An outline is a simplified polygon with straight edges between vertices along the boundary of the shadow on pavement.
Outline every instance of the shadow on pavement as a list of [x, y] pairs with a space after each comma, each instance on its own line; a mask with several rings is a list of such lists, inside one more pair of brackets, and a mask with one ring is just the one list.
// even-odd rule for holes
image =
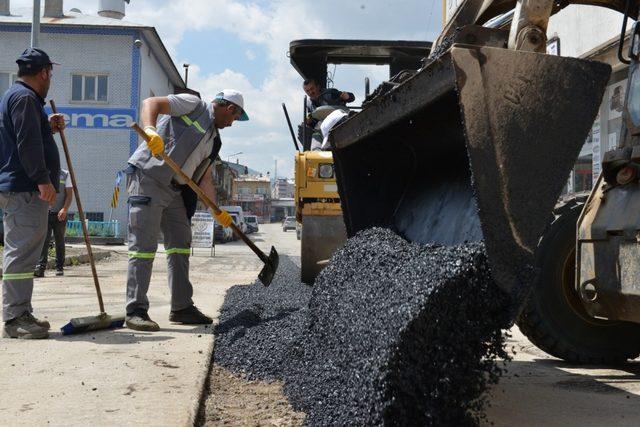
[[125, 329], [120, 330], [110, 330], [90, 332], [81, 334], [64, 336], [59, 332], [54, 332], [50, 334], [50, 339], [61, 341], [76, 342], [90, 342], [101, 345], [130, 344], [145, 342], [158, 342], [169, 341], [176, 338], [168, 335], [162, 335], [162, 330], [154, 333], [135, 332]]
[[508, 371], [497, 385], [492, 388], [489, 400], [490, 406], [487, 412], [487, 425], [504, 426], [564, 425], [597, 426], [607, 425], [626, 426], [638, 425], [640, 417], [640, 387], [638, 383], [640, 364], [636, 363], [618, 367], [572, 365], [558, 360], [538, 359], [532, 361], [514, 361], [507, 365]]
[[131, 344], [145, 342], [160, 342], [173, 340], [175, 337], [164, 334], [169, 333], [173, 334], [178, 333], [195, 335], [194, 337], [212, 334], [213, 328], [208, 324], [206, 328], [201, 325], [188, 328], [162, 328], [157, 332], [147, 332], [135, 331], [124, 328], [88, 332], [75, 335], [63, 335], [59, 332], [53, 330], [50, 334], [50, 339], [61, 341], [78, 342], [91, 342], [102, 345], [105, 344], [111, 345], [116, 344]]

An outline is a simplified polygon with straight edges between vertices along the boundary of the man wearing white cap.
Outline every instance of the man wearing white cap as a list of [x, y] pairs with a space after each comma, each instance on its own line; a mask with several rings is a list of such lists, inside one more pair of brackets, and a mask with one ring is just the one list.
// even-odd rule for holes
[[[163, 234], [168, 266], [168, 282], [171, 293], [171, 306], [170, 321], [185, 324], [210, 324], [213, 320], [199, 311], [192, 301], [193, 290], [189, 278], [189, 260], [191, 241], [190, 215], [187, 200], [193, 200], [184, 182], [157, 156], [164, 151], [195, 181], [210, 198], [214, 199], [215, 193], [212, 176], [212, 165], [221, 147], [221, 141], [218, 134], [219, 129], [231, 126], [235, 120], [246, 121], [248, 117], [244, 110], [243, 96], [240, 92], [230, 89], [226, 89], [216, 95], [212, 103], [208, 104], [194, 95], [184, 94], [148, 98], [143, 103], [140, 115], [140, 120], [150, 140], [141, 144], [128, 161], [127, 176], [127, 187], [129, 195], [129, 259], [127, 279], [126, 324], [131, 329], [147, 331], [158, 331], [160, 326], [148, 316], [149, 303], [147, 295], [160, 230]], [[224, 211], [215, 219], [225, 227], [232, 222], [230, 215]]]

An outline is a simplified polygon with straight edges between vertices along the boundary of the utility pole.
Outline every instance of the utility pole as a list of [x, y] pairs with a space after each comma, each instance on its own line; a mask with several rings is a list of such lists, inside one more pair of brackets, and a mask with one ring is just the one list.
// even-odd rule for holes
[[40, 0], [33, 0], [33, 12], [31, 34], [31, 47], [36, 47], [39, 45], [40, 23]]

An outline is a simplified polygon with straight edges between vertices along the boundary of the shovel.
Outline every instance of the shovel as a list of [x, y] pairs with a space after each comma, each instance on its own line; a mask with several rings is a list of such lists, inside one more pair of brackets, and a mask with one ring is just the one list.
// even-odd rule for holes
[[[97, 330], [106, 329], [119, 328], [123, 326], [124, 322], [124, 316], [111, 316], [105, 312], [103, 300], [91, 246], [84, 212], [82, 206], [78, 188], [64, 131], [59, 130], [64, 152], [72, 183], [77, 207], [83, 232], [83, 235], [89, 258], [95, 287], [99, 305], [100, 313], [96, 316], [91, 316], [76, 318], [72, 318], [68, 324], [64, 325], [61, 329], [62, 335], [68, 335]], [[57, 110], [54, 100], [50, 101], [53, 114], [57, 114]]]
[[[258, 277], [265, 287], [269, 286], [273, 279], [279, 263], [279, 257], [276, 250], [272, 245], [269, 257], [263, 252], [240, 230], [236, 224], [232, 222], [230, 226], [234, 233], [246, 243], [265, 265], [260, 272]], [[221, 210], [212, 200], [208, 198], [196, 183], [181, 170], [181, 169], [166, 153], [162, 152], [160, 156], [165, 163], [181, 178], [215, 214], [220, 214]], [[139, 134], [141, 138], [148, 142], [149, 138], [142, 128], [135, 122], [130, 126]]]

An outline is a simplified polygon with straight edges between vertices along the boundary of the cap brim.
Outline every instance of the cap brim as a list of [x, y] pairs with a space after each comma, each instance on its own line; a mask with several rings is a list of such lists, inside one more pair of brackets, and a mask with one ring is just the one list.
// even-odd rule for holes
[[242, 111], [241, 115], [240, 116], [237, 120], [240, 121], [247, 121], [250, 119], [249, 118], [245, 110], [241, 107], [231, 101], [227, 100], [224, 98], [220, 96], [217, 96], [213, 99], [216, 100], [222, 100], [228, 102], [241, 109]]

